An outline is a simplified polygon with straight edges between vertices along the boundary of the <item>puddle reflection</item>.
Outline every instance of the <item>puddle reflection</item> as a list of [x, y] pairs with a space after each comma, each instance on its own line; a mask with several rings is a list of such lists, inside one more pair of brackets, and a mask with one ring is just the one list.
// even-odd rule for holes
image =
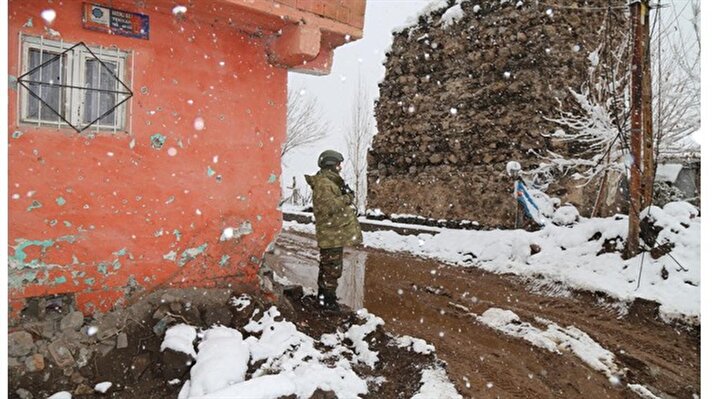
[[[278, 240], [274, 253], [266, 254], [265, 260], [268, 266], [275, 272], [277, 281], [285, 285], [292, 284], [302, 285], [307, 293], [316, 293], [317, 289], [318, 267], [318, 252], [313, 239], [296, 235], [290, 235], [286, 238], [283, 234]], [[364, 307], [364, 296], [365, 270], [368, 257], [367, 253], [356, 249], [346, 248], [344, 254], [344, 261], [342, 275], [338, 281], [337, 293], [338, 301], [354, 310]]]

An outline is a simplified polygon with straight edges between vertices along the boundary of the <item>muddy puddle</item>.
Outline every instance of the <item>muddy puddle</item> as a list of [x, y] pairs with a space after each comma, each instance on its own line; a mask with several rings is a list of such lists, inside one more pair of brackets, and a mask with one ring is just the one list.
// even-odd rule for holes
[[[592, 294], [578, 293], [559, 287], [554, 287], [512, 276], [497, 275], [474, 268], [458, 268], [406, 255], [360, 248], [346, 250], [343, 274], [337, 292], [341, 302], [354, 309], [364, 307], [386, 320], [386, 330], [396, 334], [422, 338], [435, 345], [438, 357], [447, 362], [449, 375], [463, 396], [482, 398], [549, 398], [553, 397], [620, 398], [638, 398], [627, 384], [641, 385], [662, 397], [692, 397], [700, 391], [699, 330], [671, 326], [659, 320], [654, 309], [632, 309], [625, 311]], [[505, 335], [476, 321], [475, 316], [493, 307], [510, 310], [529, 322], [541, 317], [564, 327], [575, 326], [615, 355], [618, 366], [625, 371], [625, 377], [613, 382], [603, 373], [593, 369], [569, 352], [557, 354], [533, 346], [524, 340]], [[318, 251], [313, 237], [305, 234], [282, 232], [273, 253], [267, 255], [267, 262], [279, 277], [315, 291], [318, 268]]]

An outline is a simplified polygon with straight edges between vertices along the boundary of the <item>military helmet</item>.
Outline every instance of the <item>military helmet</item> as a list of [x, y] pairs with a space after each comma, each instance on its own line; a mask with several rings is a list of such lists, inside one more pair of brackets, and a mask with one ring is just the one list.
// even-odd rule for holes
[[344, 159], [341, 153], [333, 150], [326, 150], [319, 155], [318, 162], [318, 167], [322, 168], [330, 166], [334, 166], [344, 161]]

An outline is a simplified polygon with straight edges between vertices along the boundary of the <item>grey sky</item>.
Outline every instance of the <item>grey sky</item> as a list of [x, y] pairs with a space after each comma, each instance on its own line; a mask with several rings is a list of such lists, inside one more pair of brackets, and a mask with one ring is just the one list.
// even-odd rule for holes
[[315, 76], [293, 73], [289, 74], [289, 90], [298, 90], [302, 89], [316, 97], [332, 128], [329, 137], [309, 147], [298, 149], [286, 157], [283, 167], [283, 181], [291, 184], [291, 177], [295, 176], [303, 181], [303, 174], [317, 172], [316, 160], [318, 153], [325, 149], [332, 148], [345, 153], [344, 130], [350, 120], [352, 100], [356, 92], [359, 73], [371, 96], [374, 101], [378, 93], [378, 82], [384, 77], [385, 69], [382, 64], [385, 58], [384, 52], [391, 42], [393, 28], [402, 25], [410, 16], [416, 15], [430, 0], [368, 0], [367, 5], [363, 38], [338, 48], [335, 52], [331, 75], [325, 76]]

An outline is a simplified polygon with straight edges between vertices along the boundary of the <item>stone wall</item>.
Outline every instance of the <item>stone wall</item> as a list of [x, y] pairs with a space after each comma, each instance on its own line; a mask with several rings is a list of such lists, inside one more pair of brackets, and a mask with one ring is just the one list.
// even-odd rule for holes
[[[532, 1], [460, 1], [461, 17], [450, 21], [449, 16], [459, 14], [452, 0], [442, 8], [420, 17], [417, 23], [394, 34], [392, 47], [385, 61], [386, 72], [375, 111], [378, 128], [369, 156], [369, 181], [368, 208], [379, 208], [386, 213], [416, 214], [433, 218], [474, 220], [485, 226], [511, 226], [515, 220], [511, 181], [504, 169], [509, 160], [518, 160], [525, 171], [538, 165], [549, 150], [564, 155], [581, 153], [586, 150], [542, 136], [559, 128], [545, 117], [557, 117], [558, 98], [567, 106], [575, 107], [568, 88], [577, 89], [588, 79], [589, 55], [607, 42], [611, 48], [625, 36], [628, 28], [625, 3], [615, 2], [608, 21], [610, 41], [606, 40], [607, 0], [558, 2], [564, 7], [542, 5]], [[595, 181], [583, 188], [564, 180], [549, 187], [549, 194], [571, 202], [585, 212], [593, 205], [599, 186]], [[604, 60], [605, 46], [598, 56]], [[577, 191], [569, 199], [569, 191]]]

